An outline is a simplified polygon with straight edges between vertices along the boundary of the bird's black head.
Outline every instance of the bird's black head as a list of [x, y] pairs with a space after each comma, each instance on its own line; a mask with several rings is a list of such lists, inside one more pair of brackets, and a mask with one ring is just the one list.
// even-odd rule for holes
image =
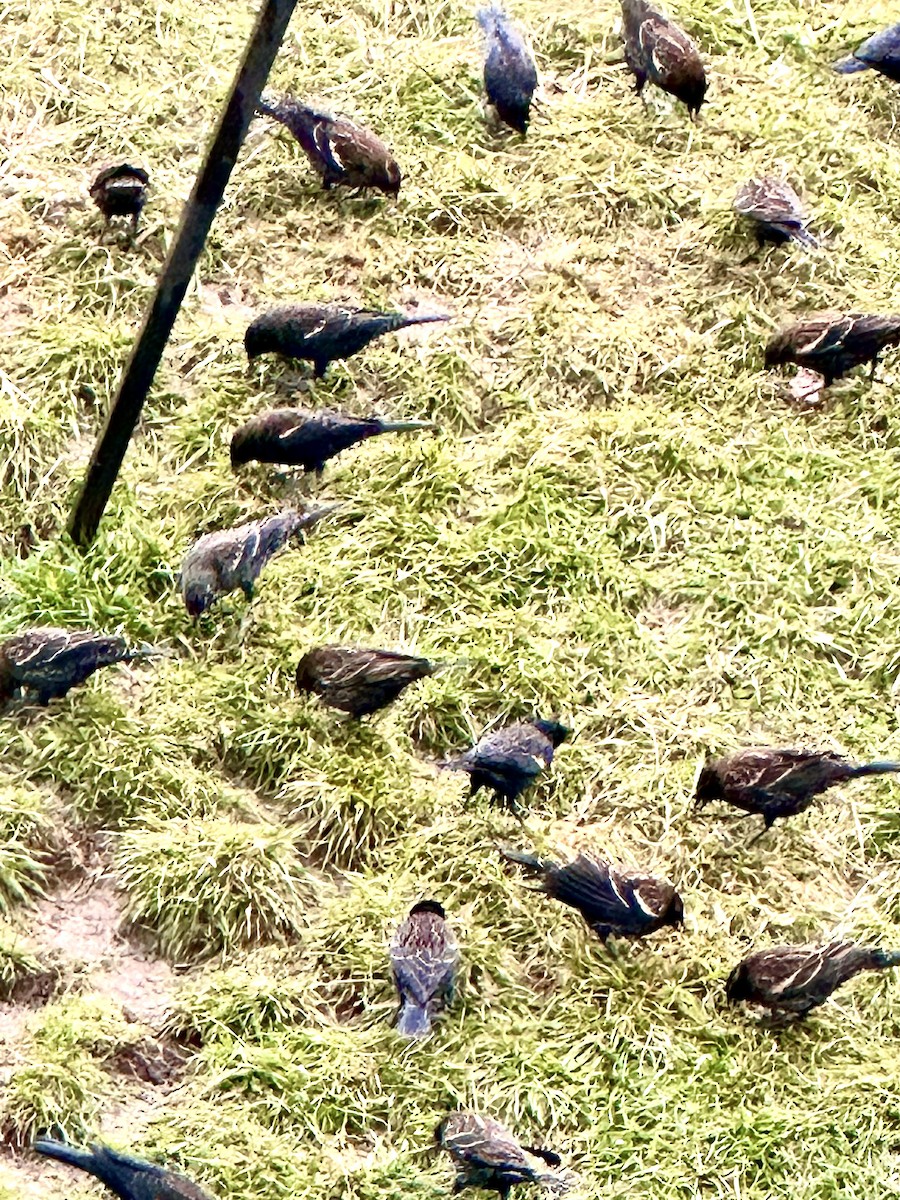
[[721, 782], [718, 774], [712, 765], [707, 764], [702, 769], [697, 779], [694, 796], [698, 807], [712, 800], [721, 799]]
[[695, 120], [705, 100], [707, 85], [706, 76], [702, 74], [688, 80], [680, 86], [676, 94], [678, 98], [684, 102], [692, 119]]
[[437, 916], [443, 919], [446, 915], [445, 911], [441, 904], [434, 900], [423, 900], [415, 904], [410, 910], [409, 916], [421, 913], [429, 913]]
[[278, 349], [277, 337], [264, 315], [255, 320], [247, 327], [244, 337], [244, 346], [249, 361], [261, 355]]
[[679, 927], [684, 925], [684, 910], [682, 898], [676, 891], [673, 895], [665, 914], [664, 924], [674, 927]]
[[745, 963], [741, 962], [731, 971], [726, 982], [726, 997], [729, 1003], [736, 1003], [752, 999], [752, 989], [748, 977]]
[[765, 348], [764, 359], [766, 368], [776, 366], [791, 361], [793, 350], [792, 342], [789, 333], [779, 333], [769, 340]]
[[443, 1146], [444, 1135], [446, 1123], [449, 1118], [446, 1115], [437, 1125], [434, 1132], [434, 1141], [439, 1146]]
[[244, 427], [236, 431], [232, 437], [230, 445], [230, 461], [233, 469], [252, 460], [254, 456], [253, 435]]
[[530, 97], [519, 102], [512, 101], [504, 103], [500, 102], [496, 103], [497, 114], [503, 122], [515, 131], [524, 136], [527, 132], [530, 118]]
[[572, 731], [570, 728], [554, 720], [547, 720], [539, 718], [534, 718], [531, 723], [542, 733], [551, 740], [552, 744], [556, 748], [569, 737]]
[[195, 618], [203, 614], [216, 600], [216, 594], [214, 589], [208, 581], [195, 580], [185, 585], [183, 589], [183, 597], [188, 614]]
[[402, 176], [398, 164], [391, 159], [385, 166], [383, 175], [379, 185], [382, 192], [395, 198], [398, 196], [402, 180]]

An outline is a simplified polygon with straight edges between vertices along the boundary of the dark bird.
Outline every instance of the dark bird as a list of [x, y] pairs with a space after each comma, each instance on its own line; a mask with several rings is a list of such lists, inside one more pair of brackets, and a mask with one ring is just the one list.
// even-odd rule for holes
[[771, 367], [791, 362], [824, 375], [825, 387], [857, 366], [871, 363], [873, 377], [879, 354], [886, 348], [900, 342], [900, 315], [877, 315], [825, 313], [814, 315], [782, 329], [769, 341], [765, 349], [765, 366]]
[[835, 64], [833, 68], [836, 73], [849, 74], [872, 69], [895, 82], [900, 82], [900, 24], [897, 24], [872, 36], [862, 43], [850, 57]]
[[392, 971], [400, 1002], [397, 1023], [398, 1033], [411, 1038], [425, 1037], [430, 1031], [431, 1022], [437, 1011], [452, 1001], [456, 970], [459, 959], [458, 945], [446, 921], [444, 908], [434, 900], [425, 900], [414, 905], [394, 935], [390, 949]]
[[538, 873], [541, 878], [537, 890], [579, 911], [590, 928], [604, 943], [610, 935], [643, 937], [667, 925], [676, 926], [683, 924], [683, 902], [674, 887], [666, 881], [637, 872], [628, 871], [581, 852], [573, 862], [561, 865], [551, 860], [505, 848], [500, 848], [504, 857]]
[[95, 1177], [122, 1200], [209, 1200], [208, 1196], [194, 1181], [161, 1166], [118, 1151], [99, 1143], [94, 1144], [88, 1149], [79, 1149], [62, 1142], [49, 1139], [38, 1139], [33, 1146], [38, 1153], [76, 1167]]
[[539, 81], [534, 59], [523, 38], [498, 3], [478, 10], [477, 19], [485, 33], [484, 83], [487, 97], [501, 121], [518, 133], [525, 135], [528, 126], [533, 94]]
[[700, 808], [711, 800], [722, 800], [747, 813], [762, 815], [765, 823], [763, 833], [777, 820], [798, 814], [809, 808], [816, 796], [834, 786], [856, 778], [900, 771], [900, 763], [881, 761], [858, 765], [833, 752], [796, 749], [751, 748], [708, 762], [700, 772], [695, 790], [696, 808]]
[[800, 198], [787, 181], [769, 176], [758, 179], [753, 178], [740, 187], [734, 199], [734, 208], [737, 213], [753, 222], [760, 241], [784, 242], [792, 239], [806, 245], [817, 246], [817, 241], [807, 230], [808, 219], [805, 215]]
[[389, 421], [378, 417], [360, 418], [344, 414], [324, 411], [310, 412], [299, 409], [275, 409], [263, 413], [249, 420], [234, 433], [231, 443], [231, 461], [233, 469], [252, 460], [298, 467], [321, 474], [327, 461], [349, 447], [375, 436], [396, 432], [408, 432], [437, 428], [431, 421]]
[[141, 212], [145, 204], [149, 176], [145, 169], [126, 163], [104, 165], [90, 186], [89, 193], [96, 206], [103, 213], [107, 227], [113, 217], [128, 216], [132, 221], [132, 236], [136, 235]]
[[639, 96], [648, 80], [686, 104], [692, 120], [696, 117], [704, 101], [707, 88], [705, 69], [696, 46], [689, 36], [662, 13], [644, 0], [622, 0], [626, 63], [636, 79], [636, 91]]
[[186, 553], [180, 575], [180, 586], [187, 611], [193, 617], [199, 616], [223, 595], [240, 588], [249, 601], [253, 597], [254, 583], [265, 565], [291, 538], [300, 537], [321, 519], [339, 508], [340, 504], [326, 504], [305, 513], [290, 510], [236, 527], [210, 533], [199, 538]]
[[551, 1150], [521, 1145], [511, 1132], [494, 1119], [469, 1112], [454, 1112], [443, 1118], [435, 1132], [435, 1139], [439, 1147], [449, 1154], [457, 1170], [454, 1194], [471, 1187], [498, 1192], [502, 1200], [506, 1200], [511, 1189], [518, 1184], [533, 1183], [558, 1191], [565, 1190], [566, 1184], [559, 1175], [544, 1170], [543, 1166], [558, 1167], [562, 1164], [560, 1156]]
[[824, 1003], [837, 988], [863, 971], [886, 969], [900, 965], [900, 952], [887, 952], [847, 942], [833, 942], [825, 946], [807, 945], [774, 947], [751, 954], [732, 970], [726, 984], [726, 995], [731, 1004], [743, 1001], [768, 1008], [780, 1015], [794, 1014], [802, 1018], [812, 1009]]
[[555, 749], [569, 736], [571, 730], [556, 721], [534, 718], [529, 720], [515, 723], [482, 737], [471, 749], [459, 757], [440, 764], [443, 768], [468, 772], [471, 782], [470, 795], [475, 795], [482, 787], [491, 789], [496, 797], [514, 813], [519, 813], [518, 798], [552, 762]]
[[257, 111], [283, 124], [297, 140], [327, 190], [336, 184], [362, 190], [374, 188], [388, 195], [397, 196], [401, 182], [400, 168], [388, 148], [373, 132], [343, 116], [317, 110], [290, 95], [285, 95], [278, 99], [264, 96], [257, 104]]
[[296, 672], [297, 691], [315, 694], [327, 705], [358, 718], [371, 714], [390, 704], [412, 683], [433, 674], [438, 668], [427, 659], [391, 651], [327, 645], [308, 651], [299, 662]]
[[332, 361], [349, 357], [364, 349], [375, 338], [413, 325], [445, 321], [450, 319], [446, 314], [415, 315], [349, 307], [335, 304], [297, 304], [274, 308], [257, 317], [247, 328], [243, 342], [249, 360], [271, 351], [292, 358], [313, 362], [315, 378], [321, 378]]
[[161, 652], [151, 647], [131, 648], [123, 638], [87, 631], [72, 631], [51, 627], [35, 627], [7, 638], [0, 646], [0, 705], [8, 703], [17, 691], [32, 693], [38, 704], [47, 705], [51, 699], [64, 697], [70, 689], [82, 683], [97, 670], [108, 665], [156, 656]]

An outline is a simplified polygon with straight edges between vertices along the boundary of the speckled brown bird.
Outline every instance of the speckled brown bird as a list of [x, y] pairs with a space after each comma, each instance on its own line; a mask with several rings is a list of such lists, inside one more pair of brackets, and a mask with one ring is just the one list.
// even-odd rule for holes
[[859, 765], [834, 752], [784, 748], [749, 748], [709, 762], [702, 769], [698, 777], [695, 794], [697, 809], [712, 800], [722, 800], [749, 814], [758, 814], [764, 817], [764, 832], [778, 819], [796, 815], [809, 808], [816, 796], [834, 786], [856, 778], [900, 771], [900, 763], [880, 761]]
[[0, 644], [0, 706], [5, 705], [19, 692], [41, 705], [47, 705], [51, 699], [64, 697], [70, 689], [82, 683], [97, 670], [105, 666], [156, 656], [161, 652], [151, 647], [130, 647], [123, 638], [89, 631], [71, 631], [53, 627], [34, 627], [9, 637]]
[[535, 718], [515, 723], [483, 736], [469, 751], [440, 765], [445, 769], [464, 771], [470, 775], [470, 794], [474, 795], [483, 787], [491, 790], [496, 798], [514, 813], [519, 813], [519, 797], [553, 761], [554, 751], [572, 732], [558, 721]]
[[802, 202], [796, 192], [787, 181], [771, 176], [750, 179], [739, 188], [734, 200], [734, 209], [741, 216], [753, 222], [759, 241], [783, 242], [793, 240], [805, 245], [816, 246], [818, 241], [807, 231], [808, 219], [804, 212]]
[[401, 171], [389, 149], [371, 130], [355, 123], [346, 117], [318, 110], [287, 94], [279, 98], [266, 95], [258, 101], [257, 110], [282, 124], [297, 140], [327, 190], [336, 185], [361, 190], [375, 189], [396, 198], [401, 184]]
[[88, 1149], [79, 1149], [64, 1142], [48, 1139], [39, 1139], [34, 1144], [34, 1150], [38, 1153], [76, 1167], [95, 1177], [122, 1200], [209, 1200], [208, 1196], [194, 1181], [161, 1166], [115, 1150], [103, 1144], [95, 1143]]
[[440, 1123], [435, 1132], [435, 1139], [439, 1147], [449, 1154], [456, 1168], [454, 1194], [470, 1187], [498, 1192], [502, 1200], [506, 1200], [512, 1188], [518, 1184], [535, 1183], [555, 1191], [564, 1191], [567, 1185], [559, 1175], [545, 1170], [544, 1166], [557, 1167], [561, 1165], [560, 1156], [552, 1150], [523, 1146], [507, 1128], [491, 1118], [471, 1112], [460, 1111], [449, 1114]]
[[338, 509], [340, 504], [326, 504], [304, 513], [289, 510], [235, 527], [207, 534], [199, 538], [186, 553], [180, 575], [180, 585], [186, 609], [195, 618], [204, 612], [224, 594], [241, 588], [248, 600], [252, 599], [255, 581], [266, 564], [292, 538], [302, 538], [305, 532], [324, 517]]
[[644, 0], [621, 0], [624, 30], [625, 60], [636, 81], [636, 90], [639, 96], [648, 80], [684, 103], [693, 121], [705, 100], [707, 85], [705, 69], [697, 48], [691, 38], [659, 10]]
[[851, 74], [871, 69], [894, 82], [900, 82], [900, 24], [896, 24], [873, 35], [862, 43], [850, 57], [834, 64], [833, 71], [842, 74]]
[[105, 227], [115, 217], [126, 216], [132, 219], [132, 237], [137, 233], [140, 215], [146, 202], [149, 176], [146, 170], [128, 163], [105, 164], [93, 180], [89, 190], [90, 196], [105, 218]]
[[355, 355], [376, 338], [414, 325], [447, 321], [449, 316], [441, 314], [418, 315], [358, 308], [334, 304], [305, 303], [276, 307], [260, 315], [247, 328], [244, 339], [245, 350], [250, 360], [267, 353], [277, 353], [288, 357], [312, 362], [316, 379], [323, 376], [330, 362]]
[[882, 970], [900, 965], [900, 952], [887, 952], [845, 941], [821, 945], [780, 946], [752, 953], [732, 970], [726, 984], [726, 996], [731, 1003], [745, 1002], [765, 1007], [780, 1015], [804, 1016], [812, 1009], [824, 1003], [837, 988], [863, 971]]
[[590, 928], [604, 943], [610, 935], [641, 938], [667, 925], [678, 926], [683, 923], [683, 902], [675, 888], [668, 882], [639, 872], [629, 871], [581, 852], [573, 862], [561, 865], [550, 859], [501, 847], [500, 851], [508, 860], [522, 865], [541, 876], [537, 890], [579, 911]]
[[335, 412], [321, 411], [311, 412], [296, 408], [270, 410], [250, 419], [234, 433], [231, 443], [231, 462], [233, 468], [254, 461], [298, 467], [321, 475], [326, 462], [344, 450], [373, 437], [396, 432], [413, 432], [437, 428], [432, 421], [391, 421], [377, 417], [362, 418]]
[[397, 929], [391, 942], [390, 957], [393, 975], [400, 1002], [396, 1026], [399, 1033], [410, 1038], [424, 1037], [430, 1032], [432, 1019], [440, 1009], [451, 1003], [459, 957], [458, 944], [447, 923], [444, 909], [436, 900], [424, 900], [414, 905], [406, 918]]
[[518, 133], [525, 135], [529, 122], [533, 94], [539, 83], [535, 61], [522, 36], [498, 2], [477, 11], [476, 17], [485, 34], [484, 80], [487, 99], [501, 121]]
[[296, 672], [296, 686], [299, 691], [315, 694], [328, 706], [350, 714], [353, 718], [361, 718], [389, 705], [412, 683], [433, 674], [438, 668], [427, 659], [392, 651], [327, 645], [308, 651], [299, 662]]
[[855, 367], [870, 363], [873, 377], [879, 354], [888, 347], [900, 343], [900, 315], [879, 315], [823, 313], [813, 315], [784, 328], [771, 338], [765, 349], [765, 366], [770, 367], [790, 363], [820, 372], [828, 386]]

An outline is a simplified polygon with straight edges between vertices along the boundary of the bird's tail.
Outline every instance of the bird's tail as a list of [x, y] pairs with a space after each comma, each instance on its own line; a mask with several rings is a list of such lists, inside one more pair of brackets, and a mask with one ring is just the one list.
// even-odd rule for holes
[[36, 1140], [33, 1147], [36, 1152], [49, 1157], [91, 1172], [96, 1164], [96, 1156], [93, 1149], [86, 1150], [74, 1147], [65, 1142], [47, 1138]]
[[427, 1036], [431, 1030], [431, 1021], [427, 1008], [409, 999], [405, 999], [399, 1013], [396, 1028], [401, 1035], [412, 1038], [419, 1038]]
[[149, 658], [169, 656], [170, 652], [162, 648], [148, 644], [141, 644], [140, 646], [128, 648], [123, 656], [121, 661], [128, 662]]
[[403, 432], [408, 432], [431, 429], [436, 431], [439, 427], [435, 422], [428, 420], [416, 420], [394, 421], [379, 419], [378, 421], [380, 432], [384, 433]]
[[873, 950], [871, 953], [871, 960], [873, 969], [885, 969], [900, 966], [900, 951], [891, 951]]
[[523, 1149], [528, 1153], [536, 1157], [540, 1158], [551, 1167], [559, 1167], [562, 1162], [561, 1157], [555, 1152], [548, 1149], [529, 1146], [524, 1146]]
[[846, 74], [850, 74], [868, 70], [869, 68], [868, 64], [852, 55], [848, 58], [837, 62], [833, 64], [832, 68], [835, 73]]
[[449, 321], [452, 317], [448, 314], [429, 314], [425, 315], [407, 314], [399, 314], [399, 321], [395, 328], [400, 329], [419, 324]]
[[819, 243], [817, 239], [802, 226], [798, 226], [790, 230], [790, 236], [798, 243], [812, 247], [818, 247]]
[[890, 761], [877, 761], [866, 764], [861, 764], [854, 769], [852, 777], [856, 778], [887, 773], [895, 773], [900, 772], [900, 762]]
[[267, 92], [261, 95], [257, 103], [257, 112], [285, 124], [302, 120], [314, 121], [322, 115], [310, 106], [303, 103], [289, 94], [277, 97], [271, 93]]
[[507, 846], [498, 846], [497, 848], [501, 855], [508, 860], [519, 864], [536, 871], [543, 872], [554, 865], [551, 860], [541, 858], [535, 855], [513, 849]]
[[297, 520], [293, 532], [297, 534], [309, 529], [323, 519], [342, 507], [341, 502], [330, 502], [318, 506], [305, 512], [296, 514]]

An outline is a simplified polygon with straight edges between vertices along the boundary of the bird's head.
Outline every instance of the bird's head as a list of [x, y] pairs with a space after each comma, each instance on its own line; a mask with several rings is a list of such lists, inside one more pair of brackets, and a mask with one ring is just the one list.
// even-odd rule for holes
[[682, 898], [677, 892], [674, 892], [667, 909], [664, 923], [673, 927], [681, 927], [684, 923], [684, 910]]
[[385, 194], [393, 196], [396, 199], [399, 193], [402, 180], [402, 175], [398, 164], [391, 158], [386, 164], [381, 185], [381, 189]]
[[725, 991], [728, 1002], [733, 1004], [751, 999], [752, 989], [748, 977], [745, 963], [741, 962], [732, 970], [727, 979]]
[[696, 62], [692, 61], [686, 62], [676, 86], [673, 90], [678, 99], [685, 104], [692, 120], [696, 120], [698, 114], [705, 101], [707, 82], [705, 71], [698, 58]]
[[211, 581], [206, 579], [193, 579], [188, 582], [183, 583], [182, 589], [185, 605], [188, 613], [192, 618], [196, 618], [203, 614], [216, 600], [216, 591]]
[[230, 445], [230, 461], [233, 469], [252, 460], [254, 456], [251, 436], [246, 427], [237, 430], [232, 437]]
[[418, 902], [412, 907], [409, 914], [410, 916], [421, 913], [427, 913], [435, 915], [443, 919], [446, 915], [445, 910], [439, 902], [430, 899]]
[[791, 361], [792, 355], [792, 346], [790, 336], [784, 333], [780, 333], [771, 338], [765, 347], [764, 360], [766, 368], [773, 367]]
[[695, 787], [694, 798], [698, 808], [709, 801], [721, 798], [721, 785], [718, 774], [711, 764], [707, 764], [700, 770]]
[[443, 1145], [446, 1124], [449, 1119], [449, 1116], [445, 1116], [437, 1125], [434, 1132], [434, 1141], [439, 1146]]
[[302, 693], [312, 691], [316, 682], [316, 674], [313, 668], [313, 652], [309, 652], [302, 657], [296, 669], [295, 681], [297, 690]]
[[277, 340], [265, 314], [252, 322], [247, 328], [244, 335], [244, 346], [249, 362], [261, 355], [277, 349]]
[[568, 738], [573, 731], [569, 728], [557, 721], [535, 718], [532, 723], [540, 732], [550, 739], [555, 749]]

